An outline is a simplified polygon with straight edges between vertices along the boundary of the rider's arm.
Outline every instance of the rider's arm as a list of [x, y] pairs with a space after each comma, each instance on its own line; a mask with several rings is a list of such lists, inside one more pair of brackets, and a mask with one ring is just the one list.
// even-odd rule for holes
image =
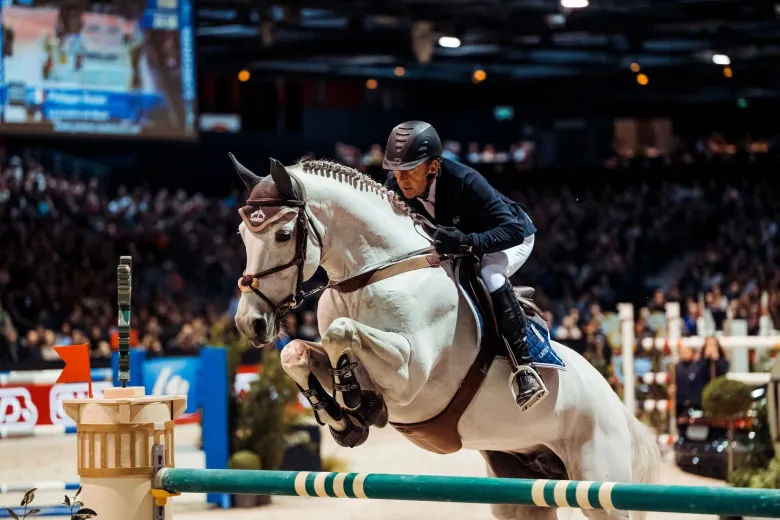
[[473, 251], [478, 254], [484, 254], [504, 250], [520, 244], [524, 241], [526, 234], [524, 223], [517, 217], [482, 176], [476, 175], [466, 181], [464, 185], [465, 199], [469, 207], [468, 210], [475, 216], [479, 215], [481, 220], [487, 223], [487, 231], [472, 234], [474, 245]]

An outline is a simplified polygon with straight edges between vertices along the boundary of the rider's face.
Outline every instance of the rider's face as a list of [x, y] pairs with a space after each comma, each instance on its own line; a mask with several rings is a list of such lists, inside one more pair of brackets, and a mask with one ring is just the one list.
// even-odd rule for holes
[[421, 196], [426, 192], [428, 175], [437, 173], [439, 169], [439, 163], [436, 159], [432, 161], [428, 161], [410, 170], [395, 170], [394, 174], [400, 188], [405, 198], [412, 198]]

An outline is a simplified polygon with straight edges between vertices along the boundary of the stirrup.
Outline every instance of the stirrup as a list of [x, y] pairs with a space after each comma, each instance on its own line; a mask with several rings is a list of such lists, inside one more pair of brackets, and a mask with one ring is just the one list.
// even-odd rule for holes
[[[530, 365], [519, 365], [515, 371], [511, 373], [509, 380], [509, 385], [510, 391], [521, 410], [522, 411], [528, 411], [542, 401], [549, 393], [549, 391], [538, 373]], [[524, 372], [528, 373], [539, 383], [540, 389], [522, 404], [518, 403], [519, 386], [516, 391], [517, 381], [517, 376]]]

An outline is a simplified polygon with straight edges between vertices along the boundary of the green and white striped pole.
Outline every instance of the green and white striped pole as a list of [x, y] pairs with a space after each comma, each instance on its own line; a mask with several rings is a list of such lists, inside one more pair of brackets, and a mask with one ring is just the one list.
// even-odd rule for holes
[[391, 474], [189, 469], [177, 468], [163, 468], [157, 474], [153, 488], [175, 493], [222, 493], [344, 498], [358, 498], [494, 504], [512, 504], [545, 507], [560, 507], [707, 514], [729, 516], [758, 516], [780, 518], [780, 491], [771, 489], [633, 484], [605, 482], [568, 481]]

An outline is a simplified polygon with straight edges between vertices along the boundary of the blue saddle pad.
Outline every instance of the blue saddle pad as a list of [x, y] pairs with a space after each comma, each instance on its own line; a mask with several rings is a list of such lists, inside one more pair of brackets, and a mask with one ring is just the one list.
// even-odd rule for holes
[[529, 353], [533, 361], [532, 365], [566, 370], [566, 365], [552, 347], [549, 332], [546, 326], [541, 325], [532, 318], [529, 317], [528, 321], [527, 332], [529, 349]]
[[[527, 334], [529, 349], [529, 354], [533, 361], [532, 366], [539, 367], [552, 368], [562, 370], [566, 370], [566, 365], [554, 350], [552, 346], [549, 332], [546, 326], [541, 323], [534, 317], [529, 317], [527, 324]], [[478, 324], [482, 337], [485, 333], [484, 324], [484, 319], [480, 311], [472, 300], [472, 306], [477, 316]], [[468, 297], [471, 302], [471, 298], [466, 291]]]

